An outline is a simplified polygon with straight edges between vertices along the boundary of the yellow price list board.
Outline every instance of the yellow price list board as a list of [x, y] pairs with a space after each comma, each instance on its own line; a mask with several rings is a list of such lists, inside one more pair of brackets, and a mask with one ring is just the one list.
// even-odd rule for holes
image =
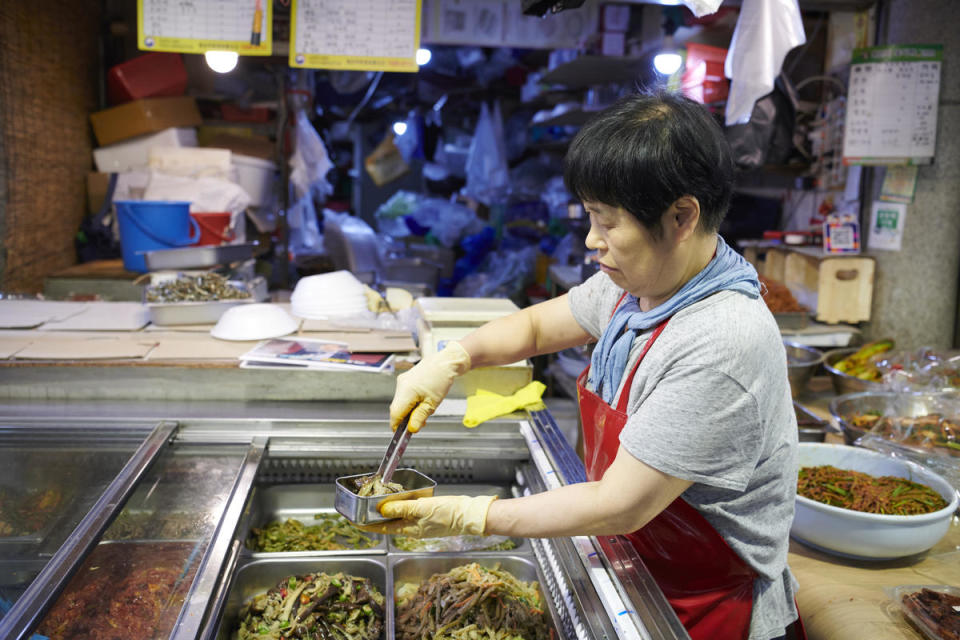
[[416, 52], [419, 47], [421, 19], [421, 0], [292, 0], [289, 63], [290, 67], [375, 71], [417, 72]]
[[241, 55], [258, 56], [269, 56], [272, 52], [272, 32], [273, 0], [137, 0], [138, 48], [142, 50], [201, 54], [210, 50], [234, 51]]

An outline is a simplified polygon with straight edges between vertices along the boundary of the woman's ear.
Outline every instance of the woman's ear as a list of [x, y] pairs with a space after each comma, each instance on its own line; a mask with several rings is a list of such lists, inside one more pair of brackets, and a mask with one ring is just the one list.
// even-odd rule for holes
[[678, 235], [678, 239], [684, 240], [693, 235], [698, 226], [700, 214], [700, 204], [696, 197], [689, 195], [684, 195], [677, 199], [671, 206], [668, 216], [669, 221]]

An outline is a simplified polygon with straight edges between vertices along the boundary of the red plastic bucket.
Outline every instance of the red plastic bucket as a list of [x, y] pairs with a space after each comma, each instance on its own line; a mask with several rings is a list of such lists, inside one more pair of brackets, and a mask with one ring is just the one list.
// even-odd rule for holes
[[200, 231], [199, 238], [195, 244], [196, 246], [217, 245], [230, 242], [234, 239], [234, 232], [230, 229], [231, 217], [231, 212], [191, 212], [190, 215], [196, 221]]

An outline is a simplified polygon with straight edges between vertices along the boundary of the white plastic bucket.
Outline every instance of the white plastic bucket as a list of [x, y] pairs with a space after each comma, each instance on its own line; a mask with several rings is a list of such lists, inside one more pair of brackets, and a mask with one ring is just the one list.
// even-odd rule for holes
[[264, 206], [274, 203], [274, 185], [277, 169], [276, 164], [271, 161], [249, 156], [233, 154], [232, 161], [236, 171], [236, 181], [248, 194], [251, 199], [250, 206]]

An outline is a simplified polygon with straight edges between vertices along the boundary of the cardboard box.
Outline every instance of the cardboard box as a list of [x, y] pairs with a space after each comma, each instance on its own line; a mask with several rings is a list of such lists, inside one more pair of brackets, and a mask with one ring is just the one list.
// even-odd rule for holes
[[174, 127], [194, 127], [202, 124], [202, 118], [193, 97], [187, 96], [152, 98], [134, 101], [90, 114], [90, 120], [99, 145], [107, 145]]

